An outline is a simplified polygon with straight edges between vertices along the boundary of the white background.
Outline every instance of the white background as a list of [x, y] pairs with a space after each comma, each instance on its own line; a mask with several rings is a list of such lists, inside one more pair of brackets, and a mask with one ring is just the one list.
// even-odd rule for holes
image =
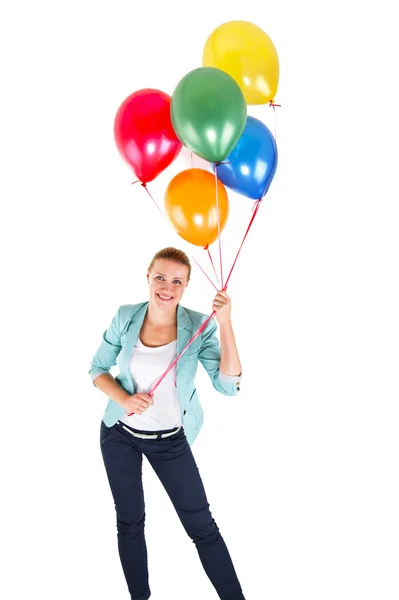
[[[201, 64], [203, 44], [215, 26], [232, 19], [247, 19], [262, 27], [275, 42], [281, 65], [277, 118], [278, 170], [255, 222], [229, 285], [236, 336], [245, 373], [240, 393], [235, 399], [216, 394], [201, 366], [197, 382], [206, 424], [193, 447], [214, 516], [227, 542], [247, 600], [381, 600], [399, 598], [398, 385], [398, 158], [397, 29], [392, 2], [335, 1], [329, 4], [306, 0], [225, 2], [40, 1], [3, 4], [1, 19], [1, 80], [2, 320], [1, 451], [2, 465], [2, 597], [9, 599], [129, 599], [117, 552], [115, 512], [100, 452], [99, 429], [107, 398], [92, 386], [87, 371], [102, 334], [120, 304], [143, 301], [147, 296], [145, 272], [153, 253], [168, 244], [183, 248], [207, 266], [203, 250], [187, 246], [160, 215], [118, 154], [113, 139], [113, 118], [124, 97], [143, 87], [154, 87], [171, 94], [181, 77]], [[210, 600], [217, 597], [159, 481], [146, 463], [144, 471], [150, 575], [154, 600]], [[230, 193], [231, 214], [223, 236], [224, 265], [230, 265], [251, 214], [252, 201]], [[183, 304], [204, 312], [210, 311], [214, 290], [196, 266]], [[167, 182], [188, 164], [181, 158], [148, 187], [161, 206]], [[274, 111], [264, 106], [248, 109], [274, 131]]]

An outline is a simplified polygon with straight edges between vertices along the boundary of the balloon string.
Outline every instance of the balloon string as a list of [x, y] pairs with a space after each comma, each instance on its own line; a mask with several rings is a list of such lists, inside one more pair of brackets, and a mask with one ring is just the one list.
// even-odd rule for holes
[[191, 343], [203, 332], [207, 325], [210, 320], [217, 314], [214, 310], [211, 315], [207, 318], [194, 335], [189, 341], [180, 353], [174, 360], [165, 372], [148, 393], [152, 394], [162, 381], [167, 374], [174, 366], [180, 358], [186, 351]]
[[[150, 390], [147, 394], [152, 396], [157, 388], [169, 372], [174, 366], [185, 352], [190, 345], [196, 338], [199, 334], [200, 335], [207, 325], [210, 320], [217, 314], [214, 310], [212, 313], [201, 326], [191, 339], [187, 343], [186, 345], [177, 357], [173, 361], [168, 368]], [[231, 268], [227, 279], [223, 289], [226, 290], [232, 273], [243, 245], [261, 204], [261, 199], [256, 201], [256, 202], [253, 208], [253, 214], [242, 241], [233, 264]], [[134, 411], [126, 414], [129, 416], [134, 415]], [[175, 381], [175, 387], [176, 385], [176, 379]]]
[[223, 290], [223, 279], [222, 256], [221, 242], [220, 227], [220, 217], [218, 191], [218, 183], [217, 168], [217, 164], [215, 164], [215, 176], [216, 198], [216, 207], [217, 213], [218, 235], [219, 247], [220, 269], [220, 274], [221, 286]]
[[213, 268], [214, 273], [216, 278], [216, 280], [219, 286], [219, 290], [221, 288], [220, 283], [213, 260], [211, 254], [210, 255], [209, 245], [208, 245], [203, 249], [207, 250], [210, 261]]
[[257, 200], [254, 207], [253, 208], [253, 214], [246, 231], [236, 256], [230, 271], [223, 289], [226, 290], [232, 273], [244, 243], [246, 238], [255, 218], [260, 206], [262, 200], [260, 199], [258, 200]]
[[147, 187], [146, 183], [139, 181], [141, 180], [137, 180], [133, 182], [132, 181], [132, 185], [137, 184], [135, 183], [140, 183], [150, 197], [160, 213], [161, 213], [162, 216], [164, 216], [162, 211], [155, 200], [152, 195], [149, 191]]
[[149, 191], [145, 183], [142, 183], [142, 185], [146, 191], [149, 196], [152, 200], [162, 216], [164, 216], [163, 212], [162, 211], [156, 202], [152, 195]]
[[[166, 218], [153, 197], [146, 186], [147, 185], [139, 180], [132, 182], [132, 186], [133, 185], [137, 183], [140, 183], [141, 185], [146, 191], [163, 217], [166, 219]], [[217, 287], [215, 285], [209, 277], [204, 270], [199, 264], [194, 257], [192, 257], [205, 275], [209, 280], [215, 289], [218, 291]], [[215, 267], [213, 266], [218, 283], [219, 283], [219, 281], [216, 274]]]
[[[217, 314], [214, 310], [212, 313], [205, 321], [194, 335], [189, 341], [177, 357], [173, 361], [168, 368], [154, 385], [147, 393], [152, 396], [157, 388], [169, 372], [174, 366], [185, 352], [194, 339], [203, 332], [210, 320]], [[134, 414], [134, 411], [126, 414], [130, 416]]]
[[269, 107], [272, 107], [274, 112], [274, 135], [276, 141], [277, 139], [277, 122], [276, 107], [281, 107], [281, 105], [279, 104], [275, 104], [273, 100], [271, 100], [269, 104]]
[[216, 290], [217, 292], [218, 290], [218, 288], [217, 287], [210, 278], [198, 262], [193, 255], [192, 258], [196, 263], [204, 274], [205, 275]]

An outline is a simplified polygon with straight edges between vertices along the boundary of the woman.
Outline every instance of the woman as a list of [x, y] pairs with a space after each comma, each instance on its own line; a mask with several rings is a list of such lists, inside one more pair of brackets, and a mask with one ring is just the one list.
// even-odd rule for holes
[[[174, 248], [166, 248], [155, 254], [148, 269], [149, 302], [121, 306], [114, 317], [92, 362], [89, 372], [95, 385], [108, 396], [109, 401], [101, 423], [100, 441], [102, 454], [117, 513], [118, 548], [122, 566], [132, 600], [147, 600], [151, 595], [148, 579], [147, 551], [144, 533], [145, 512], [142, 481], [142, 458], [144, 454], [156, 472], [173, 503], [185, 530], [194, 542], [205, 571], [222, 600], [245, 600], [226, 545], [211, 514], [202, 482], [190, 447], [202, 426], [203, 413], [194, 384], [194, 380], [199, 360], [207, 371], [215, 388], [223, 394], [234, 395], [239, 391], [241, 367], [231, 322], [231, 303], [226, 291], [218, 292], [212, 305], [220, 328], [220, 346], [215, 334], [217, 325], [212, 319], [165, 377], [152, 395], [147, 394], [206, 319], [206, 315], [181, 307], [180, 302], [190, 278], [191, 268], [189, 259], [183, 252]], [[115, 378], [108, 372], [118, 362], [120, 374]]]

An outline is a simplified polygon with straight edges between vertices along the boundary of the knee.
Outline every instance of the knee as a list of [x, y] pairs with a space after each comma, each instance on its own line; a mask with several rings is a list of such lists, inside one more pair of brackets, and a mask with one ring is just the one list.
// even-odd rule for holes
[[118, 515], [116, 521], [117, 527], [117, 531], [119, 536], [124, 536], [133, 539], [137, 537], [142, 534], [144, 530], [145, 520], [145, 513], [138, 518], [130, 517]]
[[220, 539], [221, 535], [218, 527], [214, 519], [210, 518], [212, 519], [205, 524], [198, 524], [194, 527], [192, 527], [188, 530], [188, 534], [193, 541], [197, 545], [205, 545], [203, 546], [211, 545], [215, 543]]

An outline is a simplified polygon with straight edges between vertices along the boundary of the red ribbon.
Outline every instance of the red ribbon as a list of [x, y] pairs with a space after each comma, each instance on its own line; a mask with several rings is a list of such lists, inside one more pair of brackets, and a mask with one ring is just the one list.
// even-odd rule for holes
[[217, 275], [215, 266], [213, 262], [211, 254], [210, 255], [209, 245], [208, 245], [204, 248], [208, 253], [208, 254], [216, 279], [217, 282], [220, 287], [220, 284], [219, 279]]
[[[173, 361], [147, 394], [153, 396], [156, 389], [192, 343], [204, 330], [212, 318], [217, 314], [214, 310], [212, 313], [199, 328], [180, 353]], [[232, 273], [246, 238], [253, 223], [260, 206], [262, 199], [260, 199], [255, 202], [253, 209], [253, 213], [248, 226], [233, 263], [226, 281], [223, 287], [223, 291], [226, 290]], [[146, 184], [136, 180], [134, 183], [140, 183], [146, 190], [159, 210], [159, 208], [152, 196], [147, 189]], [[213, 268], [214, 266], [209, 251], [208, 244], [205, 248], [208, 252]], [[219, 229], [219, 242], [220, 260], [222, 260], [221, 256], [220, 233]], [[201, 266], [201, 269], [211, 282], [214, 285]], [[128, 417], [136, 413], [132, 412], [127, 414]], [[217, 185], [217, 177], [215, 169], [216, 181], [216, 187]], [[223, 276], [221, 270], [221, 278]], [[176, 385], [176, 379], [175, 381], [175, 387]]]
[[226, 290], [229, 281], [233, 270], [237, 261], [238, 257], [240, 253], [245, 240], [252, 225], [260, 206], [260, 204], [262, 200], [260, 199], [255, 202], [255, 206], [253, 208], [253, 214], [250, 221], [238, 251], [235, 259], [232, 266], [226, 281], [226, 283], [223, 289]]
[[139, 181], [141, 180], [137, 180], [133, 182], [132, 181], [132, 185], [137, 184], [135, 183], [140, 183], [150, 197], [161, 214], [163, 216], [164, 216], [161, 209], [159, 207], [152, 195], [149, 191], [147, 187], [146, 183]]
[[217, 219], [218, 231], [219, 250], [220, 266], [220, 273], [221, 285], [223, 289], [223, 280], [222, 257], [221, 239], [220, 222], [220, 215], [218, 197], [218, 183], [217, 168], [215, 168], [215, 178], [216, 200]]
[[192, 258], [196, 263], [201, 270], [210, 282], [216, 290], [217, 292], [218, 290], [218, 288], [216, 286], [204, 270], [198, 262], [194, 256], [192, 256]]
[[[194, 335], [189, 341], [180, 353], [174, 360], [168, 368], [154, 385], [148, 392], [148, 395], [152, 396], [157, 388], [169, 372], [174, 366], [180, 358], [186, 351], [190, 345], [202, 332], [206, 327], [209, 321], [215, 316], [216, 312], [214, 310], [212, 313], [201, 326]], [[129, 417], [134, 414], [134, 412], [127, 413]]]

